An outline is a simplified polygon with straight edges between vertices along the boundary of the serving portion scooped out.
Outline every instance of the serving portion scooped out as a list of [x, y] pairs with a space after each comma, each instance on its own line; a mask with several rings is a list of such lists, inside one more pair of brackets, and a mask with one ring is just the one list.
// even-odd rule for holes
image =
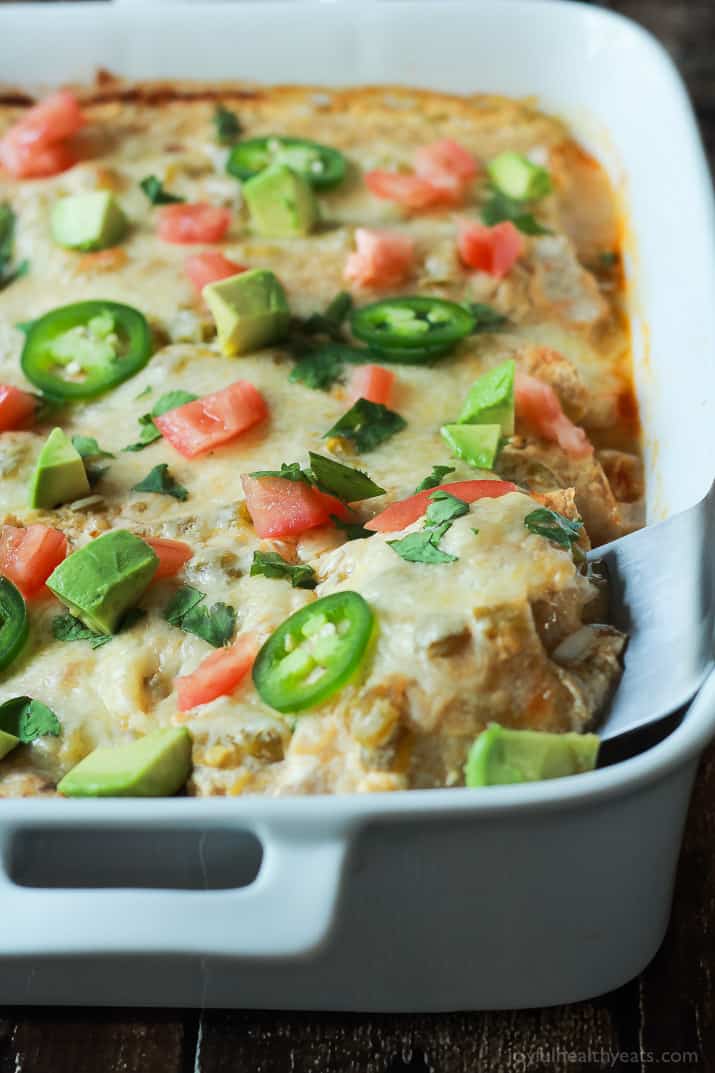
[[32, 107], [0, 106], [0, 758], [0, 795], [95, 796], [293, 794], [474, 786], [548, 778], [590, 770], [597, 762], [597, 724], [621, 675], [625, 634], [608, 624], [606, 585], [586, 559], [588, 550], [642, 525], [643, 484], [624, 292], [619, 209], [606, 175], [559, 121], [520, 101], [374, 88], [315, 94], [309, 87], [202, 95], [127, 98], [108, 83], [100, 94], [59, 91]]

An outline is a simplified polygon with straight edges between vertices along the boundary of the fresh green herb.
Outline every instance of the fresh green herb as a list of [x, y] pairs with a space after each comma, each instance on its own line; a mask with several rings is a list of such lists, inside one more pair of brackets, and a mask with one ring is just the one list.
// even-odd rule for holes
[[447, 522], [451, 522], [469, 512], [468, 504], [447, 492], [442, 490], [437, 490], [429, 497], [431, 501], [427, 509], [425, 517], [425, 524], [439, 526]]
[[242, 131], [242, 126], [236, 114], [219, 103], [215, 107], [213, 115], [213, 120], [217, 142], [222, 145], [233, 145], [238, 139]]
[[314, 389], [326, 390], [341, 378], [347, 363], [355, 364], [372, 360], [374, 356], [369, 350], [357, 348], [333, 342], [328, 342], [308, 347], [297, 354], [297, 359], [289, 378], [290, 382], [298, 382]]
[[170, 623], [206, 641], [215, 647], [223, 647], [232, 639], [235, 629], [236, 613], [232, 607], [222, 602], [215, 603], [210, 609], [200, 606], [207, 595], [189, 586], [183, 586], [177, 590], [164, 612], [164, 618]]
[[250, 570], [250, 576], [262, 575], [266, 577], [289, 580], [293, 588], [314, 588], [317, 582], [314, 570], [309, 564], [304, 563], [292, 564], [275, 552], [267, 552], [255, 551]]
[[508, 319], [505, 315], [501, 314], [491, 306], [484, 303], [472, 302], [467, 304], [467, 308], [474, 315], [476, 322], [472, 334], [477, 334], [485, 332], [494, 332], [499, 330], [508, 324]]
[[151, 204], [156, 205], [161, 205], [185, 202], [184, 198], [170, 193], [164, 189], [162, 181], [156, 176], [152, 174], [142, 179], [139, 185]]
[[343, 520], [336, 515], [330, 515], [331, 519], [336, 528], [344, 532], [348, 541], [359, 539], [365, 539], [375, 535], [372, 531], [365, 528], [359, 523], [355, 523]]
[[353, 308], [353, 298], [348, 292], [343, 291], [338, 293], [331, 301], [323, 313], [314, 313], [300, 323], [304, 332], [310, 335], [317, 334], [325, 334], [336, 340], [343, 340], [342, 329], [343, 323]]
[[[0, 290], [8, 286], [17, 279], [26, 274], [29, 269], [29, 262], [24, 260], [10, 268], [13, 257], [14, 240], [16, 221], [16, 215], [8, 203], [1, 203], [0, 208]], [[25, 325], [16, 325], [22, 330], [26, 330]]]
[[402, 558], [409, 562], [417, 562], [431, 564], [442, 564], [455, 561], [456, 557], [441, 550], [438, 545], [441, 538], [451, 526], [448, 522], [435, 528], [425, 529], [418, 532], [412, 533], [396, 541], [388, 541], [388, 545]]
[[105, 458], [114, 458], [115, 455], [101, 448], [95, 438], [80, 435], [76, 435], [72, 437], [72, 444], [83, 459], [92, 458], [98, 459]]
[[579, 538], [584, 523], [580, 520], [571, 520], [556, 512], [547, 508], [540, 508], [526, 515], [523, 523], [529, 531], [533, 533], [571, 550], [573, 545]]
[[29, 320], [24, 322], [16, 322], [14, 326], [17, 330], [27, 335], [35, 322], [34, 320]]
[[522, 232], [529, 235], [540, 235], [551, 234], [550, 230], [542, 226], [531, 213], [525, 212], [523, 203], [507, 196], [497, 191], [493, 191], [489, 199], [482, 208], [481, 216], [484, 223], [491, 226], [504, 221], [510, 221]]
[[140, 429], [138, 441], [123, 448], [123, 452], [138, 452], [157, 440], [162, 438], [162, 434], [154, 422], [154, 418], [160, 416], [169, 411], [196, 400], [197, 396], [192, 393], [177, 389], [164, 394], [156, 401], [150, 413], [143, 414], [138, 418]]
[[335, 436], [350, 440], [357, 451], [362, 453], [372, 450], [405, 428], [407, 423], [402, 416], [383, 405], [361, 398], [324, 434], [324, 438]]
[[185, 501], [188, 497], [188, 490], [179, 484], [170, 474], [166, 462], [153, 467], [144, 479], [132, 487], [131, 491], [144, 492], [150, 492], [172, 496], [178, 500]]
[[[112, 641], [112, 634], [98, 634], [85, 625], [82, 621], [68, 612], [54, 617], [52, 624], [52, 630], [54, 639], [67, 642], [72, 641], [85, 640], [89, 641], [91, 648], [96, 649]], [[129, 629], [146, 615], [146, 611], [140, 608], [130, 608], [121, 618], [116, 632], [120, 633]]]
[[474, 535], [478, 535], [480, 531], [478, 528], [472, 528], [471, 530]]
[[364, 472], [313, 452], [309, 452], [310, 472], [314, 484], [322, 491], [334, 496], [347, 503], [355, 502], [384, 494], [385, 490], [377, 484]]
[[110, 470], [110, 466], [98, 466], [85, 462], [85, 470], [90, 487], [94, 487], [106, 474]]
[[0, 705], [0, 729], [19, 738], [22, 743], [29, 744], [39, 737], [48, 736], [59, 736], [61, 732], [61, 725], [55, 713], [41, 702], [27, 696], [19, 696], [8, 700]]
[[153, 390], [152, 386], [148, 385], [136, 396], [135, 395], [136, 400], [146, 397], [152, 394]]
[[301, 468], [300, 463], [282, 463], [279, 470], [264, 470], [251, 472], [249, 476], [253, 478], [280, 478], [289, 480], [295, 482], [302, 482], [310, 484], [311, 480], [309, 473]]
[[431, 474], [424, 478], [415, 489], [414, 494], [440, 485], [448, 474], [455, 472], [455, 467], [444, 465], [434, 465]]

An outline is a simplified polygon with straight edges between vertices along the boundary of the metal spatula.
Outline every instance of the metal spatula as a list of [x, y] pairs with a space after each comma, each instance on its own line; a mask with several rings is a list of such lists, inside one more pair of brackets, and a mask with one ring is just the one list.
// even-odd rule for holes
[[610, 579], [611, 623], [630, 635], [625, 654], [625, 669], [610, 708], [598, 731], [603, 740], [648, 725], [677, 710], [694, 696], [713, 664], [713, 628], [715, 620], [715, 483], [705, 498], [693, 507], [665, 521], [626, 536], [589, 552], [588, 560], [605, 562]]

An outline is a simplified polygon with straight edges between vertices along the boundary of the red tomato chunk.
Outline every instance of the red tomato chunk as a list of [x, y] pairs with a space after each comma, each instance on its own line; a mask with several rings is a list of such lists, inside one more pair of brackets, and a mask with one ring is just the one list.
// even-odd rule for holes
[[240, 635], [231, 647], [219, 649], [205, 658], [195, 671], [188, 675], [177, 677], [176, 682], [179, 710], [185, 712], [211, 701], [221, 696], [230, 695], [245, 678], [251, 669], [256, 657], [259, 646], [255, 635], [248, 633]]
[[36, 409], [37, 401], [32, 395], [13, 386], [0, 384], [0, 432], [24, 428], [30, 424]]
[[250, 382], [239, 380], [223, 389], [172, 410], [154, 419], [157, 426], [164, 436], [184, 457], [192, 458], [229, 442], [264, 419], [268, 413], [268, 407], [262, 395]]
[[193, 556], [193, 552], [189, 545], [183, 542], [165, 538], [153, 538], [143, 537], [144, 541], [152, 547], [159, 560], [157, 569], [152, 580], [156, 580], [173, 576], [180, 571], [183, 567]]
[[436, 491], [443, 490], [468, 503], [484, 498], [495, 498], [519, 490], [514, 483], [495, 480], [469, 480], [440, 485], [435, 488], [427, 489], [403, 500], [392, 504], [365, 524], [365, 528], [378, 532], [391, 532], [403, 529], [419, 519], [426, 512], [432, 494]]
[[226, 257], [218, 251], [207, 251], [189, 256], [184, 263], [184, 270], [196, 291], [200, 294], [206, 285], [246, 271], [245, 266], [240, 265]]
[[67, 541], [64, 533], [38, 523], [24, 528], [6, 525], [0, 529], [0, 573], [14, 583], [26, 599], [38, 594], [43, 588], [47, 579], [55, 568], [63, 561], [67, 553]]
[[350, 517], [350, 512], [341, 501], [301, 481], [294, 481], [278, 477], [257, 478], [243, 475], [241, 479], [248, 509], [257, 535], [263, 538], [288, 539], [297, 537], [308, 530], [329, 523], [333, 514], [344, 520]]
[[157, 235], [164, 241], [175, 244], [192, 244], [218, 242], [224, 237], [231, 223], [231, 211], [227, 208], [214, 206], [207, 203], [195, 203], [191, 204], [179, 203], [162, 206], [157, 211]]

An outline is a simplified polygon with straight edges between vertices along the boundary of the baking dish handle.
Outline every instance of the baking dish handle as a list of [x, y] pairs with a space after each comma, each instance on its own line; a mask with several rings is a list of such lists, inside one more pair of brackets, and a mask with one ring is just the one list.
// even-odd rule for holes
[[[263, 857], [256, 879], [247, 887], [215, 890], [119, 889], [52, 889], [17, 885], [8, 872], [8, 852], [3, 852], [0, 870], [0, 905], [6, 925], [0, 932], [0, 956], [9, 957], [127, 954], [275, 958], [304, 955], [319, 945], [328, 933], [334, 916], [349, 839], [345, 830], [317, 836], [302, 835], [294, 829], [279, 833], [255, 830], [263, 846]], [[160, 852], [161, 832], [156, 830], [157, 852]], [[12, 837], [22, 840], [22, 831], [14, 830]]]

